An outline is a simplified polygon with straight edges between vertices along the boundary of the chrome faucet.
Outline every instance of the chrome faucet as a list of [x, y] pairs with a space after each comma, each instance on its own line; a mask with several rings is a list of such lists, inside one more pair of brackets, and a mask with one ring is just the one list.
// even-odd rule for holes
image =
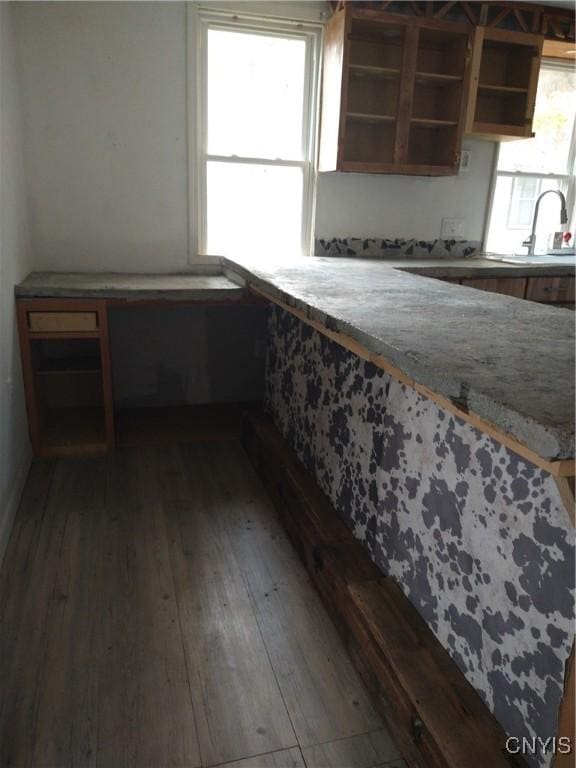
[[523, 241], [522, 246], [527, 247], [528, 251], [527, 256], [533, 256], [534, 254], [536, 241], [536, 228], [539, 211], [540, 202], [544, 196], [550, 193], [553, 193], [559, 196], [561, 202], [560, 219], [560, 224], [566, 224], [568, 220], [567, 214], [566, 201], [564, 194], [559, 190], [547, 190], [538, 197], [535, 206], [531, 232], [530, 236]]

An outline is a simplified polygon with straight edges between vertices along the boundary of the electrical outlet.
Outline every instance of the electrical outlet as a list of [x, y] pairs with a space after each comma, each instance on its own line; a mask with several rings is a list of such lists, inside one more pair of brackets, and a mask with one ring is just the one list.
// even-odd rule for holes
[[471, 165], [472, 154], [470, 150], [462, 150], [461, 153], [459, 168], [459, 173], [468, 173], [470, 169]]
[[441, 222], [441, 231], [440, 236], [444, 239], [462, 238], [464, 235], [464, 229], [465, 219], [461, 218], [443, 218]]

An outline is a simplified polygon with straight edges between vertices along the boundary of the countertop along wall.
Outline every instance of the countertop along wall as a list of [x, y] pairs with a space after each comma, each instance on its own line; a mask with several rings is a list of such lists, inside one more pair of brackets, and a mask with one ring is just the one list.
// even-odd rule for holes
[[13, 299], [13, 286], [23, 278], [30, 269], [27, 212], [22, 162], [21, 131], [14, 57], [13, 5], [0, 2], [0, 563], [3, 556], [30, 460], [30, 455]]

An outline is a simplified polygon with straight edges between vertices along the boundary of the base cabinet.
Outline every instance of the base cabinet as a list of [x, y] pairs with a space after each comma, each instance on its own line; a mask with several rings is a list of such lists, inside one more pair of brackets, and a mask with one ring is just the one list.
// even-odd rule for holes
[[447, 282], [458, 283], [462, 285], [480, 290], [502, 294], [541, 303], [573, 308], [575, 303], [575, 277], [568, 275], [563, 276], [507, 277], [500, 278], [496, 277], [480, 278], [448, 278], [443, 281]]
[[526, 298], [533, 301], [552, 303], [573, 304], [575, 301], [575, 281], [574, 277], [565, 276], [563, 277], [539, 277], [529, 278], [527, 287]]
[[527, 278], [523, 277], [521, 278], [488, 278], [484, 279], [476, 278], [463, 279], [461, 284], [470, 287], [485, 291], [498, 293], [519, 298], [524, 298], [526, 290]]
[[106, 302], [93, 300], [19, 299], [16, 303], [30, 436], [35, 456], [60, 456], [103, 453], [114, 448], [114, 421]]

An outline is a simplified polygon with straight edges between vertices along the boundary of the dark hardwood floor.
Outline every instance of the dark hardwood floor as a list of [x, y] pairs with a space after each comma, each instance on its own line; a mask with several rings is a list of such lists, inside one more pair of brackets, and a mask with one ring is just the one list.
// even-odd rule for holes
[[235, 768], [365, 768], [403, 765], [311, 584], [276, 517], [268, 499], [238, 442], [232, 441], [126, 447], [107, 457], [36, 462], [32, 468], [0, 575], [0, 765], [33, 768], [152, 768], [226, 765]]

